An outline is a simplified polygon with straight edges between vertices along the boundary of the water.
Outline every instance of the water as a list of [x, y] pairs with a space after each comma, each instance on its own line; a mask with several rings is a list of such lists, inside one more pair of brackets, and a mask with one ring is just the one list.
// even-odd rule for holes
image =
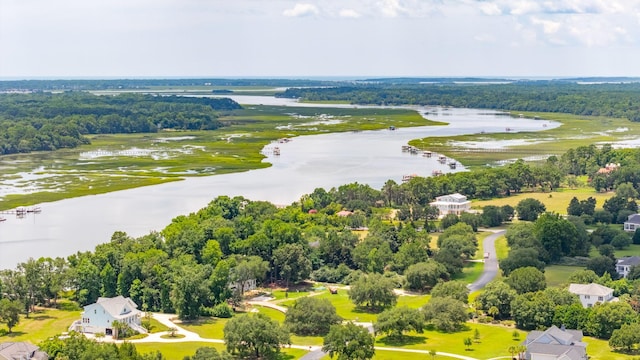
[[[440, 136], [487, 132], [503, 132], [507, 126], [516, 131], [542, 130], [544, 122], [548, 129], [558, 125], [547, 121], [512, 118], [496, 112], [470, 109], [433, 109], [418, 108], [422, 113], [429, 111], [428, 119], [450, 122], [448, 126], [434, 126], [375, 131], [355, 132], [297, 137], [288, 143], [271, 145], [280, 147], [281, 156], [270, 155], [264, 160], [274, 165], [269, 168], [239, 173], [187, 179], [183, 181], [41, 204], [42, 213], [20, 219], [5, 214], [7, 221], [0, 223], [0, 269], [11, 268], [29, 258], [67, 256], [78, 251], [92, 250], [99, 243], [108, 242], [114, 231], [124, 231], [133, 236], [140, 236], [163, 228], [176, 216], [197, 211], [218, 195], [243, 196], [252, 200], [264, 200], [279, 204], [289, 204], [318, 187], [328, 189], [352, 182], [365, 183], [379, 190], [389, 178], [399, 182], [404, 174], [415, 174], [428, 177], [434, 169], [445, 172], [465, 170], [461, 165], [454, 171], [431, 158], [403, 153], [400, 148], [410, 140], [430, 136]], [[234, 97], [241, 103], [301, 106], [319, 106], [316, 104], [297, 104], [293, 100], [268, 97]]]

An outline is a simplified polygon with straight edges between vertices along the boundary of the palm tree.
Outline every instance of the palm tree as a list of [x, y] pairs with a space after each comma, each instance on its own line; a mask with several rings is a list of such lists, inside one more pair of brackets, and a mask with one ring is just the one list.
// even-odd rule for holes
[[512, 355], [511, 356], [513, 360], [515, 358], [515, 354], [517, 351], [516, 346], [513, 346], [513, 345], [508, 348], [508, 352]]
[[468, 337], [464, 339], [464, 345], [466, 346], [467, 350], [470, 350], [471, 346], [473, 343], [472, 339], [469, 337]]
[[432, 348], [429, 352], [429, 356], [430, 355], [432, 360], [434, 360], [437, 354], [438, 353], [434, 350]]

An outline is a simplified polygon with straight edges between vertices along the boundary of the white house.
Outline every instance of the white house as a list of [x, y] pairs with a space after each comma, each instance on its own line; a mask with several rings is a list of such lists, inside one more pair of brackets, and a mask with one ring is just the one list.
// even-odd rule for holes
[[454, 214], [459, 215], [464, 212], [469, 212], [471, 208], [471, 201], [467, 200], [467, 197], [458, 193], [446, 195], [436, 197], [436, 201], [430, 203], [430, 205], [435, 207], [439, 210], [439, 214], [442, 216], [449, 214]]
[[597, 303], [601, 303], [617, 301], [619, 299], [613, 296], [613, 289], [594, 283], [589, 284], [570, 284], [569, 288], [569, 292], [578, 295], [583, 307], [586, 308], [591, 307]]
[[640, 256], [632, 256], [630, 257], [624, 257], [617, 260], [616, 267], [616, 271], [619, 275], [623, 277], [627, 277], [632, 267], [640, 265]]
[[527, 349], [525, 353], [525, 359], [530, 360], [587, 360], [586, 348], [587, 344], [582, 342], [583, 334], [581, 330], [570, 330], [553, 326], [545, 331], [532, 331], [528, 334], [526, 339], [523, 344]]
[[628, 216], [628, 220], [624, 223], [624, 231], [631, 232], [635, 232], [636, 229], [640, 228], [640, 214], [633, 214]]
[[77, 322], [72, 325], [72, 329], [77, 331], [89, 333], [102, 333], [109, 335], [113, 335], [113, 322], [118, 321], [127, 325], [134, 330], [143, 333], [148, 332], [141, 325], [142, 312], [137, 309], [137, 305], [129, 298], [125, 298], [121, 295], [113, 298], [107, 298], [99, 297], [96, 303], [85, 306], [82, 315], [81, 323]]

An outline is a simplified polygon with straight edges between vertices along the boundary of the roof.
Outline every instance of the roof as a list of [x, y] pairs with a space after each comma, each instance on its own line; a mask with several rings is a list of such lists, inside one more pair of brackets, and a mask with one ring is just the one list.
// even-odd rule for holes
[[617, 265], [637, 266], [638, 265], [640, 264], [640, 256], [632, 256], [628, 257], [625, 257], [618, 260]]
[[530, 355], [531, 353], [551, 355], [560, 358], [574, 360], [582, 360], [586, 359], [586, 343], [582, 342], [583, 332], [579, 330], [561, 329], [555, 326], [553, 326], [543, 332], [541, 331], [533, 331], [529, 333], [524, 343], [527, 347], [527, 351]]
[[335, 214], [338, 216], [342, 216], [343, 217], [348, 216], [353, 214], [353, 212], [347, 210], [343, 210]]
[[[118, 297], [108, 298], [101, 297], [95, 302], [98, 304], [108, 313], [115, 318], [119, 318], [123, 315], [129, 315], [133, 312], [139, 312], [137, 309], [137, 305], [129, 298], [125, 298], [122, 296], [116, 296]], [[132, 311], [124, 311], [127, 304]]]
[[17, 358], [22, 359], [49, 359], [46, 353], [39, 351], [39, 347], [28, 342], [6, 342], [0, 344], [0, 359], [5, 360], [12, 360]]
[[628, 221], [627, 219], [626, 223], [640, 224], [640, 214], [633, 214], [628, 216]]
[[569, 288], [569, 292], [580, 295], [605, 296], [610, 295], [613, 291], [613, 289], [594, 283], [589, 284], [570, 284]]

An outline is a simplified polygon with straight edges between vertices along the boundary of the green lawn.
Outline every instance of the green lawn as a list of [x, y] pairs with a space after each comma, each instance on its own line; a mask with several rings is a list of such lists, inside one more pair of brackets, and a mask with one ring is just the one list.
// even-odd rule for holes
[[178, 325], [190, 331], [194, 332], [198, 334], [203, 338], [216, 339], [223, 339], [224, 337], [223, 329], [225, 325], [229, 319], [211, 318], [204, 318], [199, 320], [190, 322], [184, 322]]
[[[154, 353], [155, 351], [159, 351], [164, 355], [167, 360], [182, 360], [186, 356], [192, 356], [199, 347], [214, 347], [220, 352], [226, 349], [225, 345], [221, 343], [195, 342], [181, 342], [179, 343], [143, 343], [135, 344], [138, 351], [142, 353]], [[282, 349], [282, 352], [278, 360], [291, 360], [298, 359], [308, 352], [304, 350], [294, 349]]]
[[552, 287], [559, 287], [568, 284], [568, 277], [576, 271], [583, 270], [583, 267], [570, 266], [560, 265], [550, 265], [545, 268], [545, 275], [547, 286]]
[[[0, 342], [11, 341], [19, 342], [20, 341], [28, 341], [35, 343], [47, 339], [63, 332], [67, 332], [70, 325], [76, 320], [80, 320], [81, 316], [81, 311], [68, 311], [53, 309], [42, 309], [30, 314], [29, 318], [21, 316], [19, 324], [12, 329], [12, 333], [4, 336], [0, 336]], [[2, 328], [7, 328], [2, 324]]]
[[512, 194], [511, 196], [493, 199], [473, 201], [471, 206], [476, 210], [488, 205], [502, 206], [507, 205], [514, 207], [522, 200], [529, 198], [537, 199], [545, 205], [547, 211], [551, 211], [561, 214], [566, 214], [568, 206], [572, 198], [575, 197], [579, 200], [585, 200], [590, 197], [596, 198], [596, 208], [602, 208], [604, 201], [610, 198], [615, 194], [611, 192], [605, 193], [596, 192], [593, 188], [581, 187], [576, 189], [560, 188], [555, 191], [546, 193], [540, 192], [527, 192], [516, 194]]
[[[380, 336], [376, 340], [376, 346], [385, 347], [394, 347], [398, 346], [406, 349], [433, 350], [469, 356], [481, 359], [486, 359], [501, 356], [508, 356], [509, 354], [507, 350], [509, 346], [516, 345], [524, 339], [524, 333], [518, 341], [513, 340], [512, 335], [514, 329], [501, 326], [467, 323], [465, 330], [453, 333], [445, 333], [437, 331], [426, 331], [422, 334], [410, 333], [403, 345], [396, 342]], [[474, 343], [470, 351], [466, 351], [463, 341], [466, 337], [474, 338], [474, 330], [477, 328], [480, 333], [480, 342]], [[379, 354], [382, 356], [390, 356], [396, 353], [384, 351], [390, 355]], [[426, 358], [427, 354], [421, 355], [413, 354], [414, 357], [418, 356], [422, 358]], [[397, 356], [401, 356], [399, 351]], [[385, 359], [390, 357], [380, 357]]]
[[453, 277], [453, 280], [458, 280], [468, 284], [472, 283], [478, 279], [481, 275], [484, 267], [484, 263], [480, 262], [467, 262], [464, 266], [462, 273]]
[[616, 250], [615, 253], [615, 257], [618, 258], [628, 256], [640, 256], [640, 245], [635, 244], [631, 244], [628, 248], [620, 250]]

